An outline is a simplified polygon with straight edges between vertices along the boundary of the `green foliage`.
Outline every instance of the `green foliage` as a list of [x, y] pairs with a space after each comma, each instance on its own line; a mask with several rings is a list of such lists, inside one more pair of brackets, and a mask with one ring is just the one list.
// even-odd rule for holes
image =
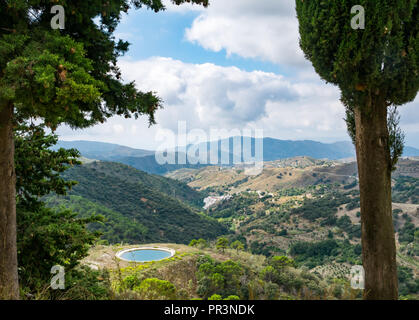
[[346, 203], [350, 202], [350, 198], [342, 193], [336, 192], [332, 192], [334, 193], [329, 193], [322, 197], [310, 199], [305, 199], [303, 205], [292, 210], [291, 213], [300, 215], [305, 218], [311, 221], [320, 220], [321, 225], [335, 225], [337, 220], [336, 214], [339, 206]]
[[165, 280], [161, 280], [156, 278], [150, 278], [148, 279], [144, 279], [139, 286], [134, 286], [134, 291], [138, 292], [141, 298], [145, 300], [173, 300], [177, 298], [175, 286], [170, 282]]
[[270, 260], [269, 264], [278, 270], [285, 267], [292, 266], [293, 266], [294, 268], [295, 264], [294, 260], [286, 256], [273, 256]]
[[212, 296], [207, 299], [209, 300], [223, 300], [221, 295], [215, 294], [212, 295]]
[[207, 256], [205, 256], [198, 260], [197, 266], [198, 268], [197, 274], [198, 284], [197, 293], [206, 300], [214, 294], [217, 294], [221, 296], [241, 295], [240, 291], [241, 287], [240, 282], [240, 277], [244, 274], [245, 270], [239, 263], [229, 260], [220, 263]]
[[360, 208], [360, 200], [359, 195], [355, 197], [350, 200], [346, 207], [347, 210], [352, 210], [358, 208]]
[[[366, 106], [372, 95], [383, 95], [387, 105], [401, 105], [415, 99], [419, 86], [419, 49], [418, 25], [419, 15], [418, 4], [416, 0], [409, 0], [396, 2], [389, 0], [352, 0], [343, 2], [316, 0], [308, 1], [296, 0], [297, 15], [299, 20], [300, 42], [301, 47], [307, 59], [311, 61], [317, 73], [326, 81], [339, 86], [344, 104], [350, 108]], [[365, 7], [365, 30], [352, 30], [351, 25], [351, 8], [357, 4]]]
[[263, 280], [269, 282], [277, 282], [279, 277], [279, 273], [277, 269], [270, 265], [268, 265], [261, 271], [260, 275]]
[[46, 135], [44, 132], [44, 126], [40, 126], [21, 124], [15, 130], [15, 159], [16, 181], [16, 191], [18, 198], [18, 205], [28, 208], [34, 208], [39, 200], [39, 198], [52, 192], [63, 195], [69, 189], [77, 183], [73, 181], [66, 181], [59, 175], [70, 167], [70, 166], [80, 164], [78, 160], [79, 154], [77, 150], [71, 149], [60, 149], [54, 152], [50, 148], [57, 143], [58, 139], [56, 135]]
[[286, 229], [282, 229], [278, 234], [278, 236], [287, 236], [288, 235], [288, 231]]
[[337, 226], [348, 234], [349, 238], [355, 237], [360, 238], [361, 236], [361, 228], [360, 224], [354, 225], [352, 223], [350, 217], [345, 214], [337, 220], [336, 224]]
[[221, 237], [217, 239], [216, 243], [216, 247], [217, 249], [221, 249], [224, 253], [224, 251], [228, 246], [229, 241], [228, 239], [224, 237]]
[[[97, 175], [101, 174], [105, 176], [113, 177], [131, 184], [140, 184], [145, 185], [153, 189], [157, 190], [165, 195], [195, 207], [201, 208], [205, 196], [199, 192], [191, 188], [186, 184], [176, 180], [156, 175], [149, 174], [126, 165], [116, 162], [99, 161], [90, 164], [86, 164], [84, 167], [93, 170]], [[67, 171], [63, 176], [67, 179], [71, 179], [73, 171]], [[86, 177], [81, 177], [76, 171], [75, 176], [82, 178]]]
[[262, 242], [256, 241], [252, 241], [250, 245], [250, 251], [254, 254], [261, 254], [268, 257], [273, 255], [276, 254], [281, 254], [286, 253], [281, 249], [274, 245], [261, 241]]
[[307, 266], [311, 268], [334, 261], [355, 264], [360, 264], [360, 259], [361, 249], [360, 245], [351, 245], [348, 240], [342, 241], [338, 241], [333, 239], [329, 239], [318, 242], [298, 242], [292, 245], [290, 249], [290, 253], [298, 264]]
[[357, 186], [358, 185], [358, 181], [356, 180], [353, 181], [353, 182], [344, 186], [344, 189], [347, 190], [351, 189]]
[[191, 243], [190, 241], [189, 246], [201, 248], [202, 249], [207, 247], [208, 246], [208, 242], [204, 239], [201, 238], [197, 240], [195, 239], [191, 240]]
[[[86, 127], [115, 115], [122, 115], [127, 118], [132, 116], [136, 118], [143, 114], [149, 115], [149, 122], [154, 124], [154, 113], [161, 104], [160, 100], [151, 92], [144, 93], [136, 90], [134, 83], [124, 83], [121, 79], [121, 72], [116, 65], [117, 59], [127, 51], [129, 44], [121, 40], [117, 41], [113, 34], [122, 17], [122, 13], [127, 12], [130, 7], [139, 8], [144, 6], [158, 12], [165, 8], [160, 0], [110, 0], [105, 5], [100, 1], [71, 1], [64, 4], [67, 15], [65, 29], [61, 30], [53, 30], [50, 25], [50, 9], [52, 5], [50, 1], [42, 0], [24, 1], [0, 2], [0, 68], [2, 72], [0, 79], [0, 101], [12, 101], [19, 119], [27, 119], [31, 117], [40, 117], [50, 128], [55, 128], [61, 123], [66, 123], [73, 127]], [[208, 6], [207, 0], [174, 0], [176, 4], [191, 2]]]
[[87, 255], [89, 247], [100, 234], [87, 231], [87, 224], [103, 221], [100, 216], [92, 215], [82, 218], [78, 218], [76, 213], [66, 210], [53, 210], [46, 208], [40, 197], [52, 192], [63, 194], [76, 183], [72, 181], [64, 181], [59, 174], [66, 170], [71, 164], [77, 164], [78, 151], [61, 149], [51, 152], [50, 147], [56, 143], [57, 139], [56, 135], [45, 135], [43, 126], [32, 126], [20, 125], [16, 131], [16, 153], [15, 163], [17, 179], [17, 241], [20, 284], [24, 292], [34, 292], [42, 290], [48, 286], [51, 275], [50, 271], [52, 266], [59, 265], [64, 266], [68, 277], [76, 277], [80, 271], [76, 269], [81, 259]]
[[[0, 55], [0, 63], [3, 67], [3, 75], [0, 79], [0, 100], [7, 101], [13, 101], [18, 117], [23, 120], [33, 116], [42, 117], [50, 127], [55, 128], [58, 124], [65, 122], [75, 126], [84, 127], [102, 119], [100, 109], [101, 96], [107, 88], [102, 79], [95, 79], [92, 72], [93, 68], [92, 61], [88, 58], [82, 44], [78, 43], [67, 35], [63, 35], [51, 29], [47, 30], [38, 27], [31, 30], [32, 34], [24, 36], [23, 32], [30, 32], [25, 27], [13, 34], [2, 34], [0, 39], [1, 47], [7, 42], [12, 44], [12, 51], [5, 55]], [[83, 111], [91, 111], [99, 117], [94, 120], [88, 119], [84, 116]], [[18, 30], [21, 26], [16, 26]]]
[[66, 287], [64, 290], [50, 290], [47, 296], [39, 298], [43, 298], [65, 300], [109, 300], [114, 299], [114, 294], [112, 291], [110, 284], [110, 278], [109, 273], [105, 270], [96, 271], [84, 266], [81, 267], [66, 273], [65, 279]]
[[[240, 180], [238, 180], [231, 184], [228, 184], [227, 187], [231, 188], [235, 188], [241, 185], [242, 184], [246, 183], [249, 179], [249, 178], [247, 175], [246, 177]], [[243, 171], [241, 170], [237, 170], [236, 173], [239, 174]]]
[[86, 229], [86, 224], [93, 222], [98, 221], [98, 217], [92, 217], [84, 219], [77, 218], [77, 214], [75, 214], [70, 211], [55, 211], [42, 207], [33, 212], [27, 211], [25, 209], [18, 207], [18, 244], [19, 274], [21, 281], [21, 285], [33, 289], [39, 289], [43, 284], [47, 283], [51, 276], [50, 271], [52, 266], [57, 265], [62, 265], [68, 270], [74, 269], [87, 254], [90, 246], [97, 239], [98, 235], [90, 232]]
[[413, 272], [410, 268], [403, 266], [399, 266], [398, 269], [399, 292], [399, 295], [406, 296], [404, 295], [414, 294], [418, 294], [419, 292], [419, 279], [418, 277], [414, 278]]
[[238, 240], [237, 240], [233, 242], [232, 242], [230, 246], [232, 249], [236, 249], [236, 251], [244, 250], [244, 246], [243, 243]]
[[293, 260], [285, 256], [277, 256], [268, 260], [268, 264], [260, 273], [260, 277], [266, 282], [265, 289], [267, 298], [276, 298], [279, 294], [279, 288], [291, 292], [299, 291], [304, 288], [314, 292], [315, 294], [319, 295], [323, 293], [323, 288], [318, 277], [305, 271], [300, 272], [295, 269], [295, 264]]
[[267, 300], [277, 300], [279, 296], [280, 288], [278, 284], [271, 282], [266, 282], [264, 288], [264, 290], [266, 297]]
[[394, 107], [389, 110], [387, 123], [388, 121], [389, 140], [388, 145], [389, 143], [390, 149], [391, 167], [392, 171], [396, 171], [396, 165], [400, 157], [402, 156], [404, 148], [405, 136], [399, 125], [400, 121], [400, 116], [398, 112], [397, 107]]
[[419, 179], [417, 178], [405, 176], [401, 176], [396, 178], [396, 182], [393, 188], [392, 194], [393, 202], [400, 203], [410, 203], [419, 204]]
[[141, 283], [141, 281], [136, 274], [132, 274], [127, 276], [122, 279], [121, 289], [130, 290], [134, 290], [134, 287], [139, 287]]
[[277, 192], [278, 196], [296, 196], [305, 194], [307, 191], [307, 189], [305, 188], [288, 188], [286, 189], [282, 189]]
[[[303, 242], [299, 242], [295, 244], [291, 247], [290, 254], [294, 256], [319, 257], [321, 258], [334, 255], [338, 255], [336, 249], [338, 248], [338, 244], [336, 240], [327, 240], [315, 243]], [[297, 261], [299, 260], [301, 259], [297, 259]]]
[[415, 227], [415, 226], [412, 222], [408, 221], [406, 221], [403, 227], [399, 231], [399, 241], [402, 242], [410, 243], [414, 241], [415, 239], [415, 232], [419, 231], [419, 228]]
[[227, 201], [223, 201], [215, 207], [210, 210], [210, 215], [215, 218], [233, 218], [248, 215], [252, 213], [249, 209], [249, 205], [250, 206], [258, 202], [259, 202], [259, 198], [257, 194], [244, 193], [237, 195], [233, 195], [233, 197]]
[[409, 255], [414, 256], [419, 256], [419, 230], [416, 230], [414, 234], [414, 239], [412, 248], [408, 252]]
[[89, 230], [101, 233], [101, 239], [107, 241], [107, 243], [119, 243], [123, 242], [128, 243], [136, 243], [144, 241], [146, 235], [148, 230], [145, 226], [138, 221], [129, 218], [120, 213], [110, 209], [104, 206], [88, 200], [82, 197], [70, 195], [59, 197], [54, 195], [50, 195], [45, 198], [46, 205], [54, 210], [61, 210], [68, 209], [78, 214], [78, 217], [85, 218], [92, 216], [101, 216], [102, 220], [98, 222], [89, 223], [88, 228]]

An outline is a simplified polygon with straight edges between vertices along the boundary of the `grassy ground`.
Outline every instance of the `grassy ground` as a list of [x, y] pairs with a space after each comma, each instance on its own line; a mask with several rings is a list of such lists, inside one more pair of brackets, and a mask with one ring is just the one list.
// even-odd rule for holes
[[166, 243], [151, 243], [153, 244], [131, 245], [126, 245], [120, 244], [108, 246], [98, 245], [91, 248], [87, 257], [82, 260], [82, 264], [88, 265], [94, 269], [102, 269], [115, 270], [119, 268], [123, 268], [149, 264], [151, 263], [128, 262], [116, 258], [116, 254], [121, 250], [144, 247], [158, 247], [174, 249], [176, 253], [172, 258], [157, 261], [152, 263], [164, 265], [169, 262], [189, 254], [206, 254], [218, 260], [224, 261], [229, 259], [237, 253], [233, 250], [227, 250], [223, 253], [212, 249], [207, 248], [201, 249], [180, 244]]
[[[91, 268], [98, 270], [103, 269], [109, 271], [111, 287], [115, 295], [115, 299], [138, 299], [139, 297], [134, 292], [119, 290], [124, 283], [123, 279], [132, 276], [140, 278], [156, 278], [169, 281], [184, 292], [187, 299], [194, 298], [198, 298], [196, 291], [197, 287], [196, 270], [196, 263], [198, 256], [207, 255], [218, 261], [225, 261], [230, 259], [250, 267], [254, 272], [258, 273], [263, 269], [266, 258], [264, 256], [254, 255], [247, 252], [227, 249], [223, 252], [212, 248], [197, 248], [179, 244], [167, 243], [151, 243], [153, 244], [133, 245], [119, 245], [105, 246], [101, 245], [95, 246], [90, 249], [89, 256], [82, 260], [82, 264], [87, 265]], [[129, 262], [118, 259], [115, 255], [122, 250], [141, 247], [158, 247], [174, 249], [176, 253], [173, 257], [158, 261], [146, 262], [142, 263], [136, 262]]]

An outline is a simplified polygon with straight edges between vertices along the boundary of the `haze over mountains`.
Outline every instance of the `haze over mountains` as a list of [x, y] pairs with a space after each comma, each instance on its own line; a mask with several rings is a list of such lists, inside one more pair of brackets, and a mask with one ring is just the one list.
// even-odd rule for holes
[[[183, 168], [199, 168], [209, 165], [209, 149], [214, 147], [214, 142], [205, 142], [198, 145], [190, 145], [185, 148], [168, 152], [174, 154], [177, 163], [180, 156], [185, 156], [181, 153], [187, 152], [189, 156], [185, 164], [159, 164], [156, 160], [154, 151], [132, 148], [115, 144], [101, 142], [87, 141], [59, 141], [55, 148], [73, 148], [78, 149], [83, 157], [96, 160], [120, 162], [151, 174], [165, 174], [169, 172]], [[318, 159], [322, 159], [335, 160], [355, 157], [355, 151], [351, 142], [347, 141], [336, 142], [328, 144], [310, 140], [296, 141], [286, 140], [282, 140], [271, 138], [263, 138], [263, 161], [271, 161], [301, 156], [306, 156]], [[237, 159], [244, 160], [243, 155], [248, 154], [254, 156], [258, 162], [262, 156], [254, 153], [256, 143], [260, 143], [261, 139], [250, 138], [247, 142], [238, 137], [236, 138], [230, 138], [218, 141], [218, 154], [219, 164], [230, 166], [234, 164]], [[404, 156], [412, 157], [419, 156], [419, 149], [406, 146]], [[207, 159], [206, 163], [196, 163], [199, 156], [199, 150], [207, 151]], [[235, 157], [234, 150], [241, 150], [241, 154]], [[228, 159], [228, 162], [221, 163], [221, 159]]]

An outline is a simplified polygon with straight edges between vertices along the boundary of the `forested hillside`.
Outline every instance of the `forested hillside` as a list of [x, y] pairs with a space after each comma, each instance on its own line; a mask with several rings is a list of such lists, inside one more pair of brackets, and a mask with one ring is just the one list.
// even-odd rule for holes
[[90, 179], [94, 176], [102, 176], [108, 179], [117, 179], [129, 183], [138, 184], [142, 184], [150, 188], [158, 191], [166, 195], [187, 203], [193, 206], [201, 207], [205, 194], [197, 191], [191, 188], [187, 185], [177, 180], [167, 178], [157, 175], [152, 175], [123, 164], [115, 162], [97, 161], [85, 165], [68, 170], [62, 176], [67, 179], [77, 180], [81, 183], [83, 179]]
[[91, 213], [103, 215], [107, 220], [104, 225], [96, 224], [90, 227], [104, 232], [103, 238], [111, 242], [123, 241], [131, 243], [158, 242], [166, 242], [187, 243], [194, 238], [212, 239], [228, 231], [214, 219], [200, 215], [196, 208], [202, 201], [203, 195], [178, 181], [158, 176], [152, 176], [122, 164], [109, 162], [94, 162], [89, 164], [74, 167], [65, 172], [62, 176], [67, 180], [74, 180], [78, 183], [67, 196], [47, 196], [47, 203], [52, 207], [56, 207], [60, 205], [70, 208], [82, 216], [86, 216]]

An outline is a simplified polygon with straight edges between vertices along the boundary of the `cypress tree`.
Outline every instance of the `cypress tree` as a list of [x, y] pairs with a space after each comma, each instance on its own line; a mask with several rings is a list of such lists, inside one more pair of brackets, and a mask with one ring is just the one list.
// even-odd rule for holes
[[[414, 101], [419, 87], [419, 6], [417, 0], [347, 0], [335, 1], [313, 0], [296, 0], [296, 7], [299, 23], [300, 45], [306, 56], [322, 79], [339, 87], [342, 101], [346, 109], [349, 132], [356, 146], [361, 202], [362, 238], [362, 258], [365, 271], [364, 299], [398, 299], [395, 237], [392, 220], [391, 185], [391, 172], [401, 152], [400, 144], [389, 132], [392, 125], [389, 121], [389, 109]], [[352, 7], [360, 4], [365, 10], [365, 28], [353, 29], [351, 23], [354, 17]]]

